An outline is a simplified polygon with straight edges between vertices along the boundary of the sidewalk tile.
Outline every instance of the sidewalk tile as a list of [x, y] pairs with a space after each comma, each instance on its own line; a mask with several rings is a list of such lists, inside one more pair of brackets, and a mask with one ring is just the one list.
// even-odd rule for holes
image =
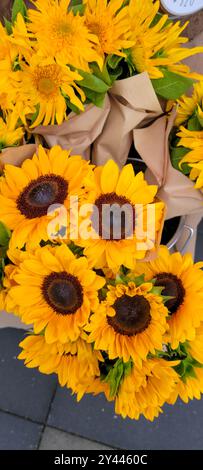
[[197, 239], [195, 255], [195, 260], [196, 262], [201, 261], [203, 260], [203, 231], [198, 230], [197, 235]]
[[25, 335], [24, 330], [9, 328], [4, 329], [0, 329], [0, 375], [1, 379], [0, 394], [0, 410], [8, 411], [22, 417], [29, 418], [34, 421], [44, 423], [46, 418], [52, 397], [55, 390], [56, 382], [55, 376], [48, 376], [41, 374], [35, 369], [29, 369], [24, 366], [23, 361], [19, 361], [17, 357], [20, 351], [18, 345]]
[[42, 430], [42, 426], [36, 423], [31, 422], [21, 418], [2, 412], [0, 412], [0, 450], [30, 450], [37, 449], [39, 443], [40, 437]]
[[82, 438], [81, 437], [64, 432], [47, 426], [45, 429], [39, 449], [44, 450], [48, 449], [49, 450], [108, 450], [111, 448], [104, 445]]
[[173, 407], [165, 406], [164, 413], [156, 420], [152, 423], [148, 422], [143, 418], [136, 422], [129, 419], [123, 420], [121, 417], [114, 415], [113, 404], [106, 402], [105, 398], [101, 395], [94, 397], [90, 395], [85, 396], [78, 404], [75, 398], [66, 389], [58, 388], [51, 409], [48, 424], [64, 431], [76, 434], [87, 439], [93, 440], [114, 447], [124, 449], [172, 449], [203, 449], [203, 436], [202, 432], [203, 424], [203, 401], [194, 401], [185, 406], [181, 401]]

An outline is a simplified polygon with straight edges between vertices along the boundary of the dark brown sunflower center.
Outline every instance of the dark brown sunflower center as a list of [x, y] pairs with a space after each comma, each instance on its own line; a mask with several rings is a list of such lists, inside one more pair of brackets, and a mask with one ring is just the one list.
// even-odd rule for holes
[[171, 314], [175, 313], [180, 305], [182, 304], [185, 296], [185, 290], [183, 286], [182, 282], [177, 276], [172, 274], [173, 273], [166, 273], [164, 272], [157, 275], [155, 285], [158, 286], [163, 286], [164, 288], [162, 292], [162, 295], [166, 296], [170, 296], [174, 298], [168, 300], [165, 304]]
[[121, 296], [123, 297], [118, 298], [115, 302], [113, 306], [116, 312], [115, 316], [111, 317], [108, 317], [108, 322], [114, 329], [118, 333], [125, 335], [132, 336], [142, 332], [147, 328], [151, 320], [150, 309], [150, 304], [144, 296], [140, 295], [136, 295], [132, 297], [125, 295]]
[[52, 273], [45, 278], [42, 287], [42, 292], [45, 300], [51, 307], [57, 313], [64, 315], [74, 314], [81, 306], [83, 302], [83, 290], [81, 285], [77, 278], [74, 276], [65, 272], [61, 272], [59, 273]]
[[99, 235], [102, 239], [111, 240], [119, 240], [129, 238], [132, 236], [135, 228], [135, 209], [129, 200], [123, 196], [120, 196], [115, 193], [109, 193], [102, 195], [96, 199], [95, 203], [95, 207], [93, 211], [92, 218], [92, 225], [94, 229]]
[[55, 204], [63, 204], [67, 196], [68, 192], [68, 183], [65, 179], [58, 175], [51, 174], [47, 175], [41, 176], [35, 180], [31, 181], [20, 194], [17, 200], [17, 206], [19, 210], [26, 218], [31, 219], [42, 216], [47, 214], [47, 211], [50, 205]]

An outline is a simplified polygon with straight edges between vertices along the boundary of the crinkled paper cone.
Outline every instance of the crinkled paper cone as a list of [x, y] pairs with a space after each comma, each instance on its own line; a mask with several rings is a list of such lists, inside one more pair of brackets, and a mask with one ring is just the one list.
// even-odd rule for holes
[[133, 141], [133, 130], [144, 125], [162, 114], [163, 112], [150, 80], [148, 74], [145, 72], [126, 79], [116, 81], [111, 89], [109, 93], [111, 105], [110, 113], [107, 119], [102, 133], [93, 145], [93, 163], [97, 165], [102, 165], [111, 158], [121, 167], [126, 163], [131, 145]]
[[145, 175], [149, 184], [158, 184], [159, 188], [157, 195], [166, 204], [167, 210], [166, 218], [169, 219], [174, 217], [203, 211], [203, 194], [194, 188], [194, 182], [177, 170], [173, 168], [170, 159], [168, 138], [174, 123], [176, 113], [174, 109], [169, 120], [167, 116], [163, 116], [158, 119], [151, 125], [144, 129], [137, 129], [133, 131], [134, 142], [136, 149], [146, 164], [148, 168]]
[[15, 166], [21, 166], [24, 160], [27, 159], [32, 158], [33, 154], [36, 152], [37, 146], [36, 144], [27, 144], [17, 147], [12, 147], [4, 149], [0, 155], [0, 171], [4, 166], [6, 164], [11, 164]]
[[102, 132], [110, 110], [110, 100], [107, 94], [102, 109], [91, 104], [86, 107], [85, 111], [78, 115], [72, 112], [69, 116], [68, 120], [59, 125], [39, 126], [32, 131], [32, 132], [42, 136], [50, 148], [56, 145], [60, 145], [63, 149], [70, 150], [72, 155], [76, 154], [83, 156], [84, 159], [89, 160], [90, 158], [90, 150], [92, 144]]

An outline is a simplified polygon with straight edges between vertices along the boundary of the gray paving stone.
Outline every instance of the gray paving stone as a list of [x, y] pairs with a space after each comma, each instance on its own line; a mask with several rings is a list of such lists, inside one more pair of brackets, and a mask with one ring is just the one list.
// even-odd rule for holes
[[2, 412], [0, 412], [0, 450], [28, 450], [37, 449], [39, 442], [42, 430], [42, 425], [37, 424], [21, 418]]
[[201, 232], [199, 233], [203, 233], [203, 217], [198, 227], [198, 233]]
[[144, 450], [151, 449], [203, 449], [203, 436], [202, 432], [203, 424], [203, 401], [193, 401], [186, 405], [180, 402], [173, 407], [169, 406], [165, 406], [165, 412], [157, 420], [152, 423], [148, 422], [143, 418], [138, 421], [133, 421], [129, 419], [124, 420], [120, 417], [115, 415], [112, 403], [108, 403], [102, 395], [95, 397], [87, 395], [77, 404], [75, 397], [70, 392], [64, 389], [58, 388], [53, 402], [48, 420], [48, 425], [53, 426], [67, 432], [70, 432], [90, 440], [94, 440], [116, 448]]
[[24, 366], [23, 361], [19, 361], [17, 357], [20, 351], [18, 345], [25, 335], [24, 331], [11, 328], [7, 328], [5, 329], [0, 329], [0, 375], [1, 379], [0, 392], [0, 410], [8, 411], [22, 417], [29, 418], [34, 421], [44, 423], [47, 415], [50, 404], [56, 385], [56, 380], [55, 376], [48, 376], [41, 374], [36, 369], [29, 369]]
[[47, 426], [44, 431], [43, 435], [39, 449], [42, 450], [82, 450], [109, 450], [110, 447], [88, 440], [53, 428]]
[[199, 228], [198, 231], [197, 236], [197, 240], [195, 254], [195, 261], [203, 261], [203, 229], [202, 227], [202, 232]]

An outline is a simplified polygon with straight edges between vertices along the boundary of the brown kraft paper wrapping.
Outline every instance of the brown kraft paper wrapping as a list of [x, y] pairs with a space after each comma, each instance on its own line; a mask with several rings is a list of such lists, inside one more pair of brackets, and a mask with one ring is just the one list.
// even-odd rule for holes
[[0, 155], [0, 171], [1, 171], [5, 164], [11, 164], [15, 166], [21, 166], [25, 159], [30, 158], [32, 158], [33, 154], [36, 152], [37, 146], [36, 144], [27, 144], [17, 147], [12, 147], [4, 149]]
[[148, 74], [145, 72], [126, 79], [116, 81], [111, 89], [109, 93], [111, 104], [111, 108], [102, 133], [95, 142], [93, 146], [93, 163], [97, 165], [102, 165], [111, 157], [121, 168], [126, 162], [131, 145], [133, 141], [133, 130], [138, 126], [144, 125], [162, 114], [163, 112], [150, 80]]
[[174, 109], [170, 117], [163, 116], [158, 119], [151, 125], [144, 129], [137, 129], [133, 131], [134, 144], [136, 149], [148, 167], [145, 174], [148, 183], [153, 184], [158, 184], [159, 188], [157, 195], [161, 200], [165, 202], [167, 210], [166, 219], [192, 213], [197, 213], [203, 211], [203, 194], [194, 188], [194, 182], [177, 170], [173, 168], [170, 159], [168, 139], [174, 123], [176, 112]]
[[56, 145], [60, 145], [63, 149], [70, 150], [72, 155], [76, 154], [81, 155], [84, 159], [89, 160], [90, 158], [90, 150], [92, 144], [102, 132], [110, 110], [110, 100], [107, 94], [102, 109], [91, 104], [86, 106], [85, 111], [79, 114], [78, 115], [72, 112], [68, 117], [67, 121], [65, 121], [60, 125], [39, 126], [30, 132], [42, 136], [47, 144], [50, 148]]

